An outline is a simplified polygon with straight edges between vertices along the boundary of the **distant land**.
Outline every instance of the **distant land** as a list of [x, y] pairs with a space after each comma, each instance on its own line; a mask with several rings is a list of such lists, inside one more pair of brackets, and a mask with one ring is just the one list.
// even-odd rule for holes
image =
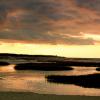
[[66, 57], [62, 57], [50, 55], [28, 55], [24, 54], [26, 55], [22, 54], [12, 54], [4, 53], [0, 53], [0, 61], [7, 61], [15, 63], [20, 62], [50, 62], [54, 61], [52, 62], [57, 61], [65, 61], [66, 59]]
[[63, 57], [51, 55], [28, 55], [24, 54], [26, 55], [22, 54], [14, 54], [4, 53], [0, 53], [0, 62], [3, 62], [1, 61], [6, 62], [7, 62], [11, 64], [15, 64], [26, 63], [44, 63], [42, 62], [46, 63], [49, 62], [53, 63], [51, 62], [55, 63], [54, 62], [62, 64], [60, 63], [62, 63], [67, 66], [98, 66], [99, 68], [100, 64], [100, 58], [73, 58]]

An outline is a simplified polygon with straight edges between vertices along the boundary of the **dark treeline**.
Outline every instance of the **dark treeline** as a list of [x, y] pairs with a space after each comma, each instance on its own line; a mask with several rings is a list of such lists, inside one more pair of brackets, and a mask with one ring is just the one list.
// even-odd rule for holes
[[68, 66], [67, 67], [62, 64], [56, 63], [24, 63], [22, 64], [17, 64], [15, 67], [16, 70], [38, 70], [51, 71], [65, 70], [69, 70], [67, 71], [74, 69]]
[[63, 61], [67, 58], [65, 57], [54, 56], [56, 55], [52, 56], [54, 55], [32, 55], [18, 54], [11, 54], [5, 53], [1, 53], [0, 55], [0, 59], [7, 59], [11, 60], [9, 59], [14, 60], [12, 59], [21, 60], [19, 59], [26, 60], [35, 60], [41, 62], [41, 61], [45, 62], [50, 61]]
[[2, 56], [7, 57], [58, 57], [60, 56], [47, 55], [34, 55], [22, 54], [14, 54], [4, 53], [0, 53], [0, 57], [4, 57]]
[[31, 55], [19, 54], [15, 54], [1, 53], [0, 55], [0, 59], [4, 59], [5, 62], [7, 60], [5, 59], [10, 60], [13, 62], [14, 59], [17, 61], [21, 59], [22, 60], [27, 60], [27, 62], [30, 62], [30, 60], [33, 61], [34, 64], [34, 61], [41, 62], [50, 62], [54, 63], [55, 62], [57, 66], [57, 63], [59, 67], [60, 65], [63, 66], [85, 66], [90, 67], [88, 66], [92, 67], [91, 66], [99, 67], [100, 65], [100, 59], [94, 58], [69, 58], [56, 56], [50, 55]]
[[91, 75], [87, 75], [73, 76], [62, 76], [56, 75], [46, 76], [48, 82], [50, 82], [62, 84], [74, 84], [82, 87], [89, 88], [100, 88], [100, 74], [89, 74]]

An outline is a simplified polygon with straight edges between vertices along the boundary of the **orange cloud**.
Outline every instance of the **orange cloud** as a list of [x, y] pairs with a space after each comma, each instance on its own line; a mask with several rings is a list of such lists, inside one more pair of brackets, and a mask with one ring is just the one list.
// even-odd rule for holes
[[[53, 0], [24, 0], [24, 3], [23, 0], [10, 0], [8, 4], [7, 0], [3, 0], [5, 1], [0, 1], [0, 22], [2, 22], [4, 23], [0, 23], [0, 40], [4, 41], [5, 42], [13, 42], [30, 43], [57, 44], [77, 45], [91, 45], [96, 44], [97, 41], [93, 38], [95, 37], [90, 37], [84, 38], [84, 34], [87, 33], [96, 34], [100, 35], [99, 31], [100, 25], [100, 15], [98, 10], [100, 9], [99, 4], [100, 6], [100, 2], [97, 0], [95, 0], [93, 3], [93, 0], [90, 3], [90, 0], [87, 3], [86, 0], [57, 0], [59, 1]], [[82, 34], [79, 32], [83, 32]]]

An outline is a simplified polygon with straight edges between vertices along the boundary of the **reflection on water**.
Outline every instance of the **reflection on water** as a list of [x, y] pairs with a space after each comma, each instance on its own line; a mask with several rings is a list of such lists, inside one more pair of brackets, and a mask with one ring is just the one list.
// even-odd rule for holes
[[[70, 73], [69, 71], [70, 74], [68, 75], [83, 75], [90, 74], [97, 73], [96, 68], [97, 67], [80, 67], [82, 66], [78, 67], [80, 66], [77, 67], [73, 66], [74, 70]], [[98, 71], [98, 73], [99, 73], [99, 72]]]
[[28, 92], [26, 91], [44, 94], [49, 94], [66, 95], [93, 95], [97, 96], [96, 95], [100, 96], [100, 89], [88, 88], [83, 88], [79, 86], [68, 84], [60, 84], [46, 82], [48, 81], [45, 79], [45, 75], [64, 75], [68, 76], [73, 75], [82, 75], [87, 74], [100, 73], [100, 72], [95, 71], [96, 67], [74, 67], [73, 65], [74, 70], [68, 71], [46, 71], [48, 72], [44, 71], [15, 71], [14, 69], [14, 65], [8, 65], [10, 66], [0, 67], [0, 91], [21, 91]]
[[10, 65], [6, 66], [0, 66], [0, 73], [3, 72], [14, 72], [15, 71], [14, 66], [16, 65]]

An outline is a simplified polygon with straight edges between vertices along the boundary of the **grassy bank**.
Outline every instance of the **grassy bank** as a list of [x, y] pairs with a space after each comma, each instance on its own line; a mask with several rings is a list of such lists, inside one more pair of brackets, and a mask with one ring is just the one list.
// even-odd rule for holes
[[24, 93], [16, 92], [0, 92], [0, 100], [99, 100], [100, 98], [100, 97], [95, 97], [97, 96], [92, 97], [91, 95], [91, 97], [87, 96], [67, 96], [59, 95], [61, 96], [55, 95], [49, 95], [43, 94], [45, 95], [41, 94], [29, 93], [30, 92], [25, 93], [27, 92]]
[[74, 84], [82, 87], [89, 88], [99, 88], [100, 90], [100, 83], [99, 85], [100, 81], [100, 74], [91, 74], [89, 75], [85, 75], [73, 76], [69, 76], [61, 75], [63, 76], [58, 75], [54, 75], [46, 76], [48, 82], [58, 83], [63, 84]]
[[5, 66], [10, 64], [8, 62], [0, 61], [0, 66]]
[[61, 63], [57, 63], [51, 62], [53, 63], [49, 62], [47, 63], [27, 63], [17, 64], [15, 67], [16, 70], [33, 70], [46, 71], [56, 71], [69, 70], [67, 71], [74, 69], [68, 66], [66, 68], [65, 64]]

